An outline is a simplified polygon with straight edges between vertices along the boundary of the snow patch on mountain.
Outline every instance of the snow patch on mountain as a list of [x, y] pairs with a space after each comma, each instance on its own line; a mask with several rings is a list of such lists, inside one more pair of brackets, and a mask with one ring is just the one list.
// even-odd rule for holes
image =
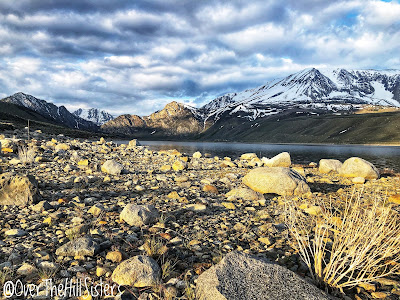
[[109, 113], [103, 110], [95, 109], [97, 108], [85, 109], [81, 109], [81, 108], [73, 112], [73, 114], [79, 117], [88, 121], [90, 121], [100, 126], [109, 121], [114, 119], [114, 117]]

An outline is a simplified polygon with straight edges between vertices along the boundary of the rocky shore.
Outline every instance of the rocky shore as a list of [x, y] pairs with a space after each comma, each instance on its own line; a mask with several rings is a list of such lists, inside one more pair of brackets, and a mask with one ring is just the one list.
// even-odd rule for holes
[[91, 141], [48, 136], [37, 132], [29, 143], [22, 139], [0, 136], [2, 151], [0, 158], [0, 286], [9, 281], [20, 280], [24, 284], [37, 286], [37, 293], [23, 299], [69, 299], [74, 297], [59, 295], [51, 297], [46, 290], [45, 279], [51, 279], [54, 284], [86, 280], [93, 286], [110, 287], [102, 294], [77, 295], [79, 299], [327, 299], [334, 297], [345, 299], [400, 299], [400, 276], [380, 280], [339, 293], [332, 290], [321, 291], [312, 283], [308, 269], [293, 246], [285, 218], [285, 202], [292, 201], [310, 217], [318, 213], [317, 201], [340, 201], [354, 193], [361, 193], [364, 198], [381, 197], [397, 210], [400, 203], [400, 175], [387, 170], [377, 170], [374, 166], [360, 158], [350, 158], [345, 163], [330, 159], [304, 165], [292, 163], [289, 153], [282, 153], [273, 158], [259, 158], [255, 153], [247, 153], [238, 158], [216, 157], [197, 152], [190, 156], [175, 150], [153, 151], [140, 145], [134, 140], [127, 145], [117, 145], [107, 140]]

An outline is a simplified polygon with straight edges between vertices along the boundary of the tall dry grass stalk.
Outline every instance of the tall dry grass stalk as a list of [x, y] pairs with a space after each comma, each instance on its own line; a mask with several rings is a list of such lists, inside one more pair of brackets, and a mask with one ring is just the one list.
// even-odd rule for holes
[[35, 161], [36, 153], [34, 148], [32, 147], [23, 146], [18, 148], [18, 157], [21, 162], [25, 164], [32, 163]]
[[400, 225], [398, 213], [386, 205], [380, 197], [376, 196], [367, 203], [361, 192], [348, 197], [339, 207], [331, 202], [327, 204], [320, 203], [322, 210], [318, 216], [307, 216], [291, 202], [286, 204], [286, 214], [287, 224], [294, 239], [294, 245], [316, 282], [321, 285], [327, 285], [340, 290], [353, 287], [361, 283], [368, 283], [380, 278], [389, 276], [398, 273], [400, 266]]

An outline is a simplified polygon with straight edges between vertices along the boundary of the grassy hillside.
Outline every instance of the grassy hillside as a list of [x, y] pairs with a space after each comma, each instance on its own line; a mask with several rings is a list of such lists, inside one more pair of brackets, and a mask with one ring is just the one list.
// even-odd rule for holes
[[205, 132], [198, 137], [199, 140], [216, 141], [256, 142], [285, 143], [323, 143], [356, 144], [381, 143], [383, 144], [400, 143], [400, 112], [390, 112], [371, 114], [332, 115], [289, 117], [282, 119], [275, 118], [265, 119], [261, 119], [251, 122], [245, 122], [237, 118], [232, 118], [227, 121], [222, 122], [218, 122]]

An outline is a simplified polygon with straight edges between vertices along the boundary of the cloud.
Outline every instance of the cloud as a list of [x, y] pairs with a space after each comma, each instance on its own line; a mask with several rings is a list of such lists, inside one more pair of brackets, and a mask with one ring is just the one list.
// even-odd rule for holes
[[107, 110], [115, 114], [125, 113], [146, 114], [160, 108], [173, 99], [199, 106], [219, 95], [259, 86], [274, 78], [281, 77], [308, 67], [385, 68], [400, 68], [400, 62], [397, 58], [400, 44], [400, 3], [371, 0], [298, 0], [212, 1], [170, 0], [127, 1], [85, 0], [78, 1], [28, 0], [11, 1], [0, 0], [0, 85], [3, 96], [22, 91], [72, 108], [83, 107], [96, 107]]

